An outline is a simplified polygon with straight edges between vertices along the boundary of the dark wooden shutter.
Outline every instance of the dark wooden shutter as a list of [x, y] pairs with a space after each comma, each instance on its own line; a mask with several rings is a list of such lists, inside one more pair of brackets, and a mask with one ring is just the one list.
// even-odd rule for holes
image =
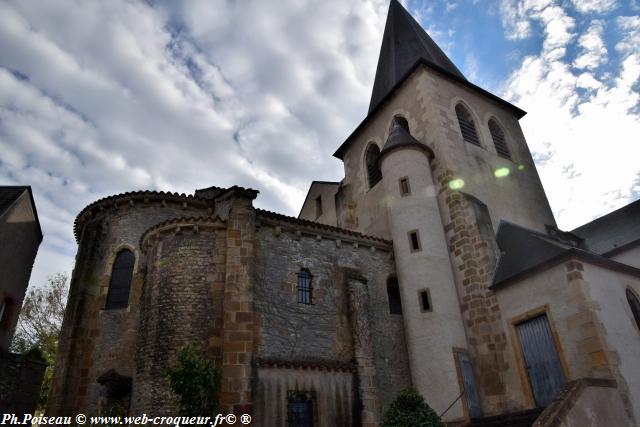
[[117, 256], [113, 265], [105, 309], [113, 309], [124, 308], [128, 306], [129, 295], [135, 259], [134, 253], [129, 250], [122, 250]]
[[549, 323], [546, 315], [542, 315], [517, 325], [517, 330], [530, 383], [537, 406], [545, 407], [550, 403], [560, 390], [565, 380], [564, 374], [560, 364], [560, 360], [557, 352]]

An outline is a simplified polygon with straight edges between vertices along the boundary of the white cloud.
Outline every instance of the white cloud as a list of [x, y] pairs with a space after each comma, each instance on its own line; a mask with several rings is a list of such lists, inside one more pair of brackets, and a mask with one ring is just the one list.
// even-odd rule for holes
[[629, 55], [637, 52], [640, 45], [640, 17], [636, 16], [623, 16], [616, 19], [617, 26], [623, 35], [623, 37], [616, 45], [616, 50], [626, 55]]
[[602, 36], [604, 29], [602, 20], [593, 20], [586, 32], [579, 37], [578, 43], [582, 50], [573, 63], [574, 67], [581, 69], [595, 69], [607, 61], [607, 51]]
[[617, 0], [571, 0], [573, 4], [577, 11], [581, 13], [588, 13], [592, 12], [599, 13], [603, 13], [608, 12], [614, 9], [618, 6]]
[[260, 189], [257, 206], [296, 215], [311, 179], [340, 179], [342, 165], [330, 155], [365, 114], [388, 4], [386, 0], [338, 1], [304, 4], [291, 0], [279, 2], [248, 1], [134, 2], [123, 0], [90, 3], [67, 0], [54, 0], [40, 4], [10, 0], [0, 5], [0, 184], [32, 184], [45, 237], [33, 273], [33, 283], [42, 283], [47, 275], [70, 267], [75, 248], [72, 232], [73, 217], [88, 203], [106, 195], [138, 189], [159, 189], [189, 193], [209, 185], [229, 186], [235, 184]]
[[[505, 96], [529, 112], [521, 121], [527, 140], [537, 162], [540, 175], [559, 224], [562, 228], [570, 229], [621, 206], [631, 201], [640, 168], [636, 160], [640, 155], [640, 147], [635, 142], [635, 135], [640, 134], [640, 119], [637, 109], [640, 98], [636, 85], [640, 76], [640, 46], [632, 40], [638, 34], [627, 30], [616, 48], [626, 54], [619, 68], [610, 75], [598, 79], [590, 72], [574, 72], [557, 49], [565, 50], [573, 39], [569, 29], [574, 28], [565, 17], [554, 21], [565, 23], [554, 30], [545, 26], [545, 39], [540, 53], [524, 58], [519, 68], [514, 71], [505, 87]], [[588, 55], [594, 50], [604, 57], [606, 49], [600, 38], [602, 33], [601, 23], [595, 21], [578, 39], [578, 43], [583, 49], [573, 65], [586, 70], [596, 68], [601, 62]], [[547, 25], [551, 22], [546, 11], [553, 8], [553, 15], [561, 17], [565, 14], [558, 6], [550, 6], [539, 12], [534, 11], [529, 16]], [[617, 21], [620, 28], [637, 29], [637, 23], [631, 17]]]

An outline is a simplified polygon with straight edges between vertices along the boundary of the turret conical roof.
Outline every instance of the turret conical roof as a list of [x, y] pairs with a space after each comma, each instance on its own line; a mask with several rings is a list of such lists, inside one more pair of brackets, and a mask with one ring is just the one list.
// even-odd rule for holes
[[369, 109], [369, 114], [391, 90], [420, 59], [438, 68], [459, 78], [466, 79], [453, 63], [401, 4], [396, 0], [391, 0], [385, 27]]

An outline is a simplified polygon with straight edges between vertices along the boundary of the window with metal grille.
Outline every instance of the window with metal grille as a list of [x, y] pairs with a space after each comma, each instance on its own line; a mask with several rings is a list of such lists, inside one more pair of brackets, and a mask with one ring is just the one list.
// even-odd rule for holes
[[378, 160], [380, 155], [380, 151], [377, 145], [373, 144], [367, 149], [366, 157], [367, 175], [368, 176], [369, 188], [374, 187], [382, 178], [382, 174], [380, 169], [378, 165]]
[[298, 295], [298, 302], [305, 304], [312, 304], [312, 289], [311, 285], [312, 277], [311, 273], [307, 269], [302, 269], [298, 274], [298, 283], [297, 287]]
[[287, 412], [287, 421], [289, 427], [313, 427], [314, 423], [313, 404], [313, 392], [297, 391], [288, 391]]
[[476, 129], [473, 119], [469, 111], [462, 104], [458, 104], [455, 109], [461, 131], [464, 141], [477, 145], [481, 145], [480, 144]]
[[640, 329], [640, 301], [635, 293], [631, 289], [627, 288], [626, 293], [627, 299], [637, 326]]
[[127, 308], [129, 297], [135, 259], [134, 253], [126, 249], [118, 253], [113, 264], [111, 276], [105, 309], [112, 309]]
[[387, 282], [387, 290], [390, 314], [402, 314], [402, 306], [400, 296], [400, 292], [398, 282], [396, 277], [390, 277]]
[[502, 129], [494, 119], [491, 119], [488, 124], [489, 128], [496, 150], [497, 154], [508, 159], [511, 159], [511, 155], [506, 142], [505, 135]]

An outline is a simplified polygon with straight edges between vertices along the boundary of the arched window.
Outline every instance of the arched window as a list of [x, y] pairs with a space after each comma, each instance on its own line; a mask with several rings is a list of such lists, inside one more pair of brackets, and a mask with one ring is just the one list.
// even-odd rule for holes
[[636, 323], [637, 327], [640, 328], [640, 301], [635, 293], [631, 289], [627, 288], [626, 293], [627, 299], [629, 304]]
[[390, 277], [387, 282], [387, 290], [390, 314], [402, 314], [402, 308], [400, 296], [400, 292], [398, 282], [396, 277]]
[[461, 131], [464, 141], [477, 145], [481, 145], [480, 144], [476, 129], [473, 119], [469, 111], [462, 104], [458, 104], [455, 108], [456, 113]]
[[135, 259], [134, 253], [127, 249], [124, 249], [117, 255], [113, 265], [105, 309], [112, 309], [127, 308], [129, 297]]
[[511, 159], [511, 155], [507, 145], [504, 133], [502, 129], [494, 119], [490, 119], [488, 124], [489, 128], [496, 150], [497, 154], [508, 159]]
[[312, 276], [310, 272], [306, 269], [302, 269], [298, 274], [298, 282], [297, 286], [298, 296], [298, 302], [305, 304], [312, 304], [312, 289], [311, 284]]
[[378, 160], [380, 155], [380, 151], [377, 145], [371, 144], [367, 150], [366, 155], [366, 160], [367, 172], [369, 187], [370, 188], [374, 187], [382, 178], [382, 174], [380, 169], [378, 165]]

